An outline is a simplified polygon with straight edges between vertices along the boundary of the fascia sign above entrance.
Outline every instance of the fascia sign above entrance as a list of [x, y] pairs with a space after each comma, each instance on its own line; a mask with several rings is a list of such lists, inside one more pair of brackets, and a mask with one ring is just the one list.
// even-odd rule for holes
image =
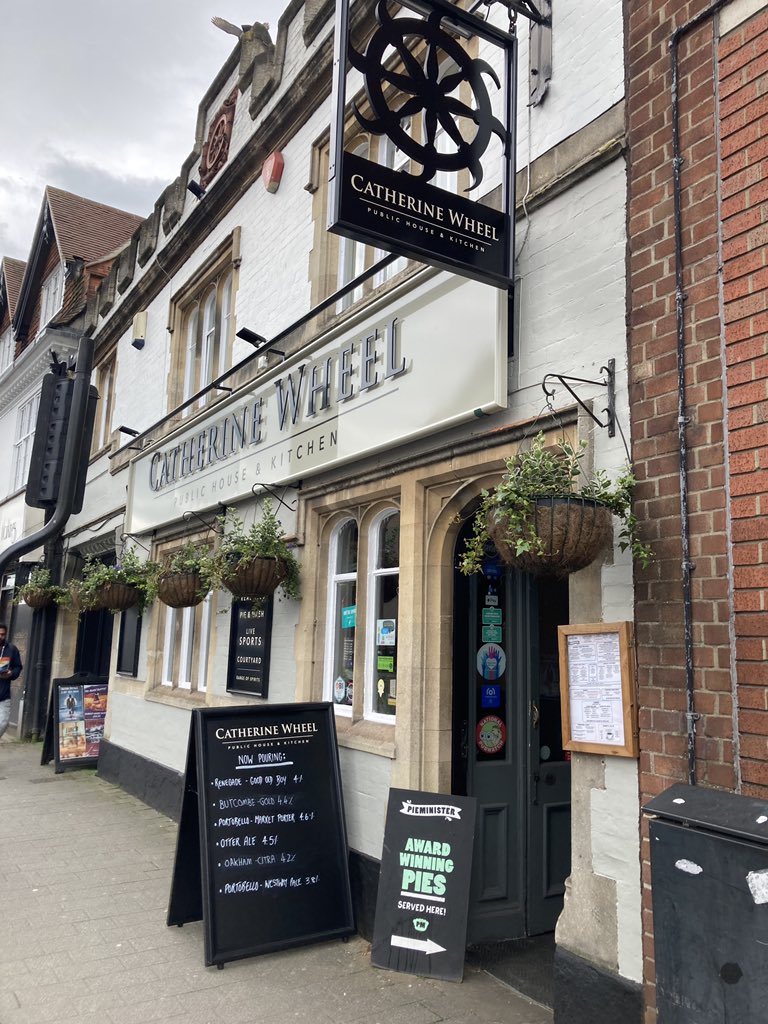
[[216, 406], [208, 415], [202, 416], [137, 456], [130, 468], [126, 531], [137, 535], [176, 520], [189, 510], [202, 510], [243, 500], [260, 482], [272, 486], [289, 483], [471, 419], [479, 412], [490, 413], [506, 408], [506, 295], [494, 288], [441, 273], [370, 314], [370, 319], [331, 332]]
[[[511, 287], [513, 271], [515, 100], [517, 50], [515, 38], [444, 0], [418, 0], [418, 13], [396, 0], [364, 0], [354, 6], [375, 13], [376, 26], [362, 51], [350, 36], [350, 1], [337, 3], [335, 69], [331, 148], [329, 230], [444, 269], [505, 288]], [[480, 183], [490, 169], [501, 172], [501, 209], [481, 203]], [[365, 102], [351, 104], [354, 133], [349, 132], [347, 90], [355, 71], [364, 77]], [[364, 153], [346, 138], [359, 142], [361, 130], [379, 141]]]

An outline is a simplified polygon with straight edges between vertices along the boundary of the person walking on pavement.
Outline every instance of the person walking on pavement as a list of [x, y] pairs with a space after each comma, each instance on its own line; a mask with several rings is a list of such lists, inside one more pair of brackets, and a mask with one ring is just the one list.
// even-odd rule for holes
[[17, 679], [22, 670], [22, 663], [18, 648], [7, 640], [7, 626], [0, 623], [0, 739], [9, 725], [11, 705], [11, 681]]

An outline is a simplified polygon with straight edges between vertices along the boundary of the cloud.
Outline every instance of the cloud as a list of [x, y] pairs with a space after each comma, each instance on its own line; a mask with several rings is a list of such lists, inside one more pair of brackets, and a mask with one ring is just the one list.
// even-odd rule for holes
[[0, 95], [15, 98], [0, 107], [0, 254], [27, 259], [46, 183], [146, 216], [165, 186], [176, 177], [193, 146], [198, 105], [237, 41], [210, 24], [211, 15], [218, 14], [239, 25], [258, 19], [271, 23], [273, 39], [287, 0], [228, 0], [219, 8], [211, 8], [209, 0], [135, 0], [128, 6], [109, 0], [79, 0], [74, 6], [58, 0], [32, 0], [27, 4], [4, 4], [0, 49]]

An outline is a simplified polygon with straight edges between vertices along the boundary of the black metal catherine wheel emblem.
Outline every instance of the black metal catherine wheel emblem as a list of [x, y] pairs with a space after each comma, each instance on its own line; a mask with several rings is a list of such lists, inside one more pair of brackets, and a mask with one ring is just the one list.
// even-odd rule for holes
[[[473, 179], [468, 191], [478, 186], [483, 178], [481, 159], [495, 133], [507, 151], [508, 139], [503, 124], [492, 114], [491, 101], [483, 76], [487, 74], [499, 89], [500, 82], [492, 67], [484, 60], [471, 57], [455, 38], [441, 27], [443, 12], [433, 11], [426, 19], [390, 16], [386, 0], [378, 0], [376, 11], [378, 27], [370, 38], [364, 55], [349, 47], [349, 62], [364, 75], [366, 94], [373, 116], [367, 117], [354, 105], [355, 116], [363, 129], [377, 135], [386, 135], [394, 145], [423, 168], [418, 177], [428, 182], [439, 171], [452, 172], [468, 168]], [[423, 114], [423, 141], [415, 140], [403, 126], [403, 121]], [[456, 147], [450, 152], [439, 151], [435, 142], [441, 128]], [[462, 83], [467, 83], [472, 101], [466, 104], [453, 94]], [[463, 119], [474, 126], [472, 139], [465, 138], [457, 119]], [[450, 70], [441, 74], [447, 64]]]

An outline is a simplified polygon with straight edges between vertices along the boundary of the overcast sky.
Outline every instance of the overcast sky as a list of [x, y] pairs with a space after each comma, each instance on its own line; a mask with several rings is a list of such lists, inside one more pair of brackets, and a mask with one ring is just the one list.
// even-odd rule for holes
[[237, 41], [209, 22], [215, 14], [237, 25], [267, 21], [274, 41], [285, 0], [132, 0], [128, 3], [105, 0], [0, 0], [3, 21], [0, 31], [0, 254], [27, 260], [45, 186], [49, 184], [146, 217], [164, 187], [178, 175], [182, 162], [193, 147], [197, 107], [203, 95]]

